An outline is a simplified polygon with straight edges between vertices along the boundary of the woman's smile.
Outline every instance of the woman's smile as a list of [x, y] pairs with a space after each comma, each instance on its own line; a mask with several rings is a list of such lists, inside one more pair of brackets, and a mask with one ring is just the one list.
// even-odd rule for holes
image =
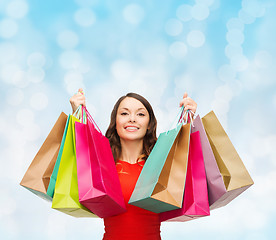
[[126, 130], [130, 132], [138, 131], [139, 129], [139, 127], [133, 126], [126, 126], [125, 129]]

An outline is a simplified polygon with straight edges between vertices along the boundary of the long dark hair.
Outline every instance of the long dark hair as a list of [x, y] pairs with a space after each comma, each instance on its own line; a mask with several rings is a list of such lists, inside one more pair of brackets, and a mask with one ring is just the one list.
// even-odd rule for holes
[[105, 135], [109, 140], [113, 155], [115, 162], [117, 161], [121, 154], [121, 145], [120, 138], [117, 132], [116, 127], [116, 119], [118, 108], [121, 102], [127, 97], [135, 98], [135, 99], [139, 101], [144, 105], [147, 110], [149, 114], [149, 122], [148, 129], [144, 137], [143, 142], [143, 148], [142, 155], [137, 159], [142, 159], [146, 160], [155, 144], [157, 139], [156, 137], [156, 133], [157, 123], [153, 110], [150, 104], [145, 98], [138, 94], [134, 93], [129, 93], [124, 96], [120, 97], [116, 103], [115, 104], [111, 114], [110, 120], [110, 124], [107, 130]]

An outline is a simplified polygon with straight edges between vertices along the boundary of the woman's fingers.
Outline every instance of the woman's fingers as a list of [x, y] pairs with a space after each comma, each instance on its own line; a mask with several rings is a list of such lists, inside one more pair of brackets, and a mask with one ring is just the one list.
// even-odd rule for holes
[[85, 96], [82, 89], [80, 88], [77, 93], [70, 98], [70, 102], [72, 109], [72, 110], [74, 113], [81, 104], [84, 106], [86, 105], [85, 98]]
[[196, 102], [192, 99], [193, 98], [188, 97], [188, 95], [186, 91], [183, 96], [183, 99], [181, 100], [179, 105], [181, 106], [179, 107], [184, 106], [184, 111], [190, 110], [194, 113], [196, 112], [197, 106]]

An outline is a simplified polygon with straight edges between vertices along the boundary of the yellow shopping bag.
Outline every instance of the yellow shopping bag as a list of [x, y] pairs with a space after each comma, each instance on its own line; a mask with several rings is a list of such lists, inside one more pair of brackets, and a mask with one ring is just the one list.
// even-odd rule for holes
[[78, 191], [77, 170], [76, 160], [75, 141], [75, 122], [81, 122], [75, 117], [69, 114], [69, 123], [61, 159], [57, 177], [55, 189], [52, 204], [52, 208], [56, 209], [69, 215], [76, 217], [98, 217], [85, 207], [79, 203], [79, 197]]

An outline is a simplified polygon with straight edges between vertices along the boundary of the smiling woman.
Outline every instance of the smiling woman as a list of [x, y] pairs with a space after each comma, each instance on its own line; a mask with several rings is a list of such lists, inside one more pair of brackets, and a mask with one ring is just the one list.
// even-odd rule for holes
[[[111, 114], [110, 124], [105, 135], [109, 140], [115, 162], [127, 210], [126, 212], [115, 216], [104, 218], [105, 231], [103, 239], [121, 240], [125, 239], [140, 240], [161, 240], [159, 214], [128, 204], [130, 198], [143, 167], [150, 153], [156, 142], [156, 132], [157, 122], [152, 108], [149, 102], [143, 97], [135, 93], [129, 93], [119, 99], [115, 104]], [[81, 88], [79, 92], [70, 99], [73, 111], [74, 112], [80, 104], [85, 104], [85, 98]], [[180, 106], [184, 105], [185, 110], [191, 109], [195, 113], [197, 105], [185, 92], [183, 99], [180, 102]]]

